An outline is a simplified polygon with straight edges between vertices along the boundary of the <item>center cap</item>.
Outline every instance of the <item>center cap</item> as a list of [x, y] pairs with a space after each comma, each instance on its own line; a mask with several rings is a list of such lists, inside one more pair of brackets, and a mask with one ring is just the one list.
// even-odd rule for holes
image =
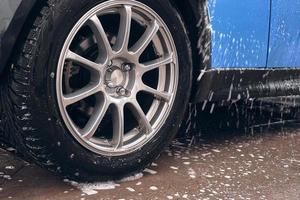
[[111, 74], [111, 81], [113, 84], [113, 85], [117, 86], [122, 84], [123, 83], [125, 79], [124, 75], [122, 71], [118, 69], [114, 70]]
[[115, 87], [124, 85], [126, 80], [126, 75], [120, 68], [116, 67], [112, 67], [111, 69], [107, 71], [105, 76], [106, 82], [106, 84], [110, 87]]

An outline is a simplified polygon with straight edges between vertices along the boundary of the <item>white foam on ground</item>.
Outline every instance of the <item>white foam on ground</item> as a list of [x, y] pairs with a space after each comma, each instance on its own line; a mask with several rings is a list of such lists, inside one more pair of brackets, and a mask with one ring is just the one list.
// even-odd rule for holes
[[149, 189], [153, 191], [155, 191], [159, 189], [155, 186], [151, 186]]
[[66, 179], [63, 181], [69, 183], [73, 186], [80, 190], [84, 193], [88, 195], [93, 195], [98, 193], [98, 191], [105, 190], [110, 190], [114, 189], [120, 185], [112, 181], [103, 182], [93, 183], [80, 183], [73, 181], [71, 181], [67, 179]]
[[157, 173], [157, 172], [153, 170], [147, 168], [143, 171], [152, 175], [158, 174]]
[[98, 193], [98, 191], [105, 190], [111, 190], [115, 189], [121, 185], [117, 183], [119, 182], [121, 183], [125, 182], [134, 181], [139, 179], [143, 177], [143, 173], [139, 173], [132, 176], [124, 177], [123, 179], [116, 181], [99, 182], [93, 183], [80, 183], [66, 179], [63, 181], [70, 184], [83, 192], [84, 194], [89, 195], [94, 195]]
[[190, 168], [189, 167], [188, 174], [190, 177], [190, 178], [195, 179], [196, 177], [196, 173], [194, 169]]
[[135, 189], [131, 188], [132, 187], [127, 187], [126, 189], [131, 192], [135, 192]]
[[143, 177], [143, 173], [139, 173], [137, 174], [136, 174], [132, 176], [125, 177], [118, 181], [119, 182], [123, 183], [124, 182], [128, 182], [137, 180], [142, 178]]

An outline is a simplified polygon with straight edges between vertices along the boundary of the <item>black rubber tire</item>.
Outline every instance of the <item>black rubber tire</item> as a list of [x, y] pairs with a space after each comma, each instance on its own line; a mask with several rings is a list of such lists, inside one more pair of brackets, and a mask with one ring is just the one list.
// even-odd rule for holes
[[162, 18], [168, 26], [174, 38], [178, 52], [180, 69], [179, 85], [175, 102], [172, 110], [165, 124], [156, 136], [140, 150], [125, 156], [113, 157], [108, 157], [96, 154], [86, 149], [77, 142], [68, 131], [60, 115], [56, 99], [55, 86], [55, 79], [51, 74], [56, 71], [57, 64], [62, 46], [70, 30], [80, 17], [90, 9], [105, 0], [91, 0], [87, 1], [75, 0], [49, 0], [36, 16], [21, 47], [16, 54], [12, 67], [8, 70], [6, 82], [2, 88], [1, 94], [5, 94], [3, 101], [8, 102], [4, 106], [5, 113], [9, 116], [5, 132], [9, 135], [13, 135], [17, 150], [27, 158], [33, 160], [40, 165], [73, 179], [94, 180], [116, 177], [137, 172], [143, 169], [156, 158], [175, 135], [179, 128], [190, 96], [192, 77], [192, 58], [186, 31], [178, 13], [167, 0], [143, 0], [139, 0], [155, 10]]
[[[198, 27], [198, 41], [196, 47], [192, 45], [194, 65], [193, 79], [193, 83], [196, 83], [199, 76], [202, 72], [202, 70], [206, 70], [211, 69], [212, 41], [211, 35], [212, 35], [211, 31], [211, 27], [209, 15], [208, 0], [199, 0], [198, 3], [199, 9], [199, 13], [200, 17], [197, 25]], [[184, 139], [187, 137], [200, 136], [202, 127], [201, 126], [202, 121], [199, 121], [202, 110], [202, 103], [189, 103], [182, 125], [178, 133], [178, 137]], [[196, 91], [198, 84], [193, 84], [192, 91]], [[196, 94], [192, 94], [191, 100], [192, 102]], [[190, 39], [192, 40], [191, 36], [190, 34]]]

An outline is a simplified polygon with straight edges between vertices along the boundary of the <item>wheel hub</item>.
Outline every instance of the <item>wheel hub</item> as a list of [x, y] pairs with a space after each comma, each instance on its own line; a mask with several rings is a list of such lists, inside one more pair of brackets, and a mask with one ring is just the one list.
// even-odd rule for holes
[[125, 79], [126, 75], [119, 69], [115, 69], [117, 70], [113, 70], [113, 71], [110, 75], [110, 80], [109, 80], [113, 85], [114, 86], [118, 86], [124, 84]]
[[[104, 83], [106, 87], [106, 92], [107, 90], [108, 94], [114, 97], [126, 96], [130, 93], [129, 89], [130, 85], [132, 87], [135, 83], [135, 74], [133, 70], [133, 64], [117, 61], [112, 61], [111, 60], [110, 65], [108, 65], [104, 75], [105, 79]], [[115, 64], [112, 63], [117, 63]]]
[[107, 69], [105, 73], [105, 85], [110, 88], [114, 88], [120, 86], [124, 86], [126, 82], [127, 76], [126, 72], [122, 71], [120, 67], [116, 66], [112, 66]]

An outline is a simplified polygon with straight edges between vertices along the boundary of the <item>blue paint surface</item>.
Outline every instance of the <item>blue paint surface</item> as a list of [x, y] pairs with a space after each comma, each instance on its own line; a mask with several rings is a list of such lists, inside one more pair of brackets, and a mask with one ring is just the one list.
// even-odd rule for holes
[[213, 32], [213, 45], [212, 66], [216, 68], [235, 68], [260, 67], [258, 68], [266, 67], [267, 59], [270, 13], [270, 0], [209, 0], [209, 7]]
[[300, 0], [209, 0], [209, 7], [213, 32], [213, 43], [212, 66], [215, 68], [262, 68], [266, 67], [273, 68], [291, 68], [300, 67]]
[[269, 57], [268, 62], [268, 67], [300, 67], [300, 0], [272, 0], [271, 28], [270, 37]]

